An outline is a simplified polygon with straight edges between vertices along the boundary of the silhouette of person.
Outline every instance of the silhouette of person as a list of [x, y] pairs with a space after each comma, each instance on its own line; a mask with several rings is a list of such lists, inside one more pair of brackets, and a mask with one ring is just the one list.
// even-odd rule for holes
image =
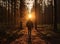
[[26, 24], [26, 25], [28, 29], [28, 44], [31, 44], [31, 33], [33, 26], [33, 22], [30, 20], [28, 20]]
[[30, 20], [28, 20], [26, 24], [27, 27], [29, 32], [32, 30], [33, 26], [33, 22]]

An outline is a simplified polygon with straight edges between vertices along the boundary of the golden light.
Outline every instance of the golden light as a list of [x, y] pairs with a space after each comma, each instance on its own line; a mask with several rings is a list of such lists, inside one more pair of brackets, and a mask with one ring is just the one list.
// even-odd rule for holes
[[32, 17], [32, 15], [30, 14], [28, 14], [28, 18], [31, 19]]
[[28, 13], [27, 12], [26, 17], [27, 22], [28, 20], [32, 20], [34, 23], [35, 19], [35, 13], [33, 11], [32, 13]]
[[32, 12], [33, 5], [34, 7], [35, 0], [25, 0], [25, 4], [27, 9], [26, 19], [28, 22], [29, 19], [33, 21], [34, 21], [35, 14]]

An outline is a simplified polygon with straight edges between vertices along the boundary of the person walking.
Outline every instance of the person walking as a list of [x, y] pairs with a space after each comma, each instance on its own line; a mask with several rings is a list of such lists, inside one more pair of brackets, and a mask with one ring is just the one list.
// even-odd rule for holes
[[31, 41], [31, 32], [33, 28], [33, 22], [30, 20], [28, 20], [26, 24], [26, 25], [28, 29], [28, 44], [32, 44]]

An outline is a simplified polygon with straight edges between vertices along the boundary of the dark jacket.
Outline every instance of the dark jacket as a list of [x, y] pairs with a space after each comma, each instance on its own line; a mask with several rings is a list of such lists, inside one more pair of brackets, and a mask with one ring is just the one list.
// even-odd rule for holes
[[33, 23], [30, 19], [29, 21], [27, 21], [26, 25], [29, 29], [33, 28]]

